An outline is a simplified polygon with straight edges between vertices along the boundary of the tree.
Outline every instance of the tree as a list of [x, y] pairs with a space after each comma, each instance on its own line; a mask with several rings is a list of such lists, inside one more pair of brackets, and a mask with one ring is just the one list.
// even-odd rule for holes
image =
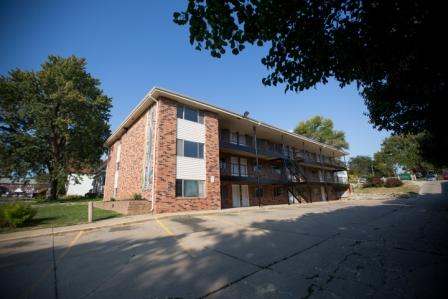
[[343, 86], [355, 82], [367, 105], [371, 122], [375, 128], [391, 130], [397, 134], [428, 132], [427, 141], [422, 148], [425, 158], [439, 164], [447, 164], [448, 136], [445, 132], [444, 107], [448, 94], [447, 43], [441, 43], [434, 35], [444, 28], [445, 12], [442, 2], [419, 0], [410, 1], [400, 0], [365, 1], [361, 0], [289, 0], [233, 0], [229, 1], [207, 0], [189, 0], [185, 11], [175, 12], [173, 16], [176, 24], [189, 26], [190, 43], [200, 50], [205, 49], [214, 57], [221, 57], [229, 50], [236, 55], [245, 49], [246, 45], [266, 46], [270, 50], [261, 61], [271, 73], [261, 81], [266, 85], [284, 84], [286, 91], [301, 91], [334, 78]]
[[68, 172], [74, 172], [96, 167], [104, 150], [103, 144], [110, 132], [108, 121], [110, 116], [111, 99], [103, 94], [103, 91], [99, 88], [100, 82], [87, 72], [85, 59], [72, 56], [66, 58], [50, 55], [39, 71], [24, 71], [17, 69], [10, 71], [8, 75], [0, 77], [0, 171], [2, 175], [15, 176], [24, 176], [30, 174], [49, 177], [50, 189], [49, 197], [53, 199], [57, 197], [58, 186], [66, 181]]
[[367, 156], [363, 156], [359, 155], [361, 156], [357, 156], [350, 158], [349, 163], [348, 161], [349, 174], [357, 176], [369, 176], [373, 175], [372, 170], [373, 165], [373, 161], [371, 157]]
[[395, 164], [404, 168], [405, 170], [413, 172], [426, 172], [429, 170], [433, 170], [434, 168], [431, 164], [425, 161], [421, 154], [421, 144], [426, 137], [425, 134], [421, 134], [411, 135], [411, 134], [391, 136], [383, 141], [381, 149], [376, 155], [380, 156], [390, 164]]
[[295, 133], [305, 136], [326, 144], [331, 145], [339, 149], [348, 149], [349, 145], [345, 139], [345, 134], [343, 131], [333, 130], [333, 120], [325, 118], [321, 116], [314, 116], [308, 120], [300, 122], [294, 130]]

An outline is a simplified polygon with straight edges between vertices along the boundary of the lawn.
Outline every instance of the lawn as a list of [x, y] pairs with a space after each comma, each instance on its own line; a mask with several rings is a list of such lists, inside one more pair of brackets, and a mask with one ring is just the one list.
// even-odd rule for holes
[[405, 182], [402, 186], [396, 187], [370, 187], [364, 188], [362, 187], [356, 188], [353, 190], [355, 194], [382, 194], [399, 195], [408, 196], [417, 195], [420, 189], [420, 187], [414, 184], [409, 182]]
[[[33, 229], [53, 227], [87, 223], [87, 216], [88, 210], [87, 203], [56, 204], [45, 204], [33, 205], [33, 207], [37, 209], [37, 213], [32, 220], [32, 221], [25, 226], [17, 228], [9, 228], [2, 227], [0, 230], [1, 233]], [[121, 214], [111, 211], [95, 208], [94, 209], [94, 221], [95, 221], [118, 217], [122, 216]]]

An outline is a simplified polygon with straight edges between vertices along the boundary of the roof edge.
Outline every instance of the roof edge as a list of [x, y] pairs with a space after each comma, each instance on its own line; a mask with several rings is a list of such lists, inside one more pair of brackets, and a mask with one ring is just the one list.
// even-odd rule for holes
[[143, 98], [127, 117], [107, 140], [104, 145], [109, 146], [123, 135], [126, 131], [144, 112], [146, 108], [150, 106], [151, 102], [155, 102], [154, 98], [161, 96], [163, 96], [174, 99], [179, 98], [184, 101], [193, 103], [202, 106], [206, 109], [216, 112], [224, 113], [235, 117], [244, 118], [255, 125], [262, 126], [267, 128], [289, 136], [291, 137], [300, 139], [340, 153], [343, 155], [348, 155], [349, 153], [343, 150], [338, 149], [332, 146], [315, 140], [302, 135], [287, 131], [249, 117], [245, 117], [242, 115], [207, 103], [207, 102], [195, 99], [178, 93], [173, 91], [156, 86], [154, 86]]

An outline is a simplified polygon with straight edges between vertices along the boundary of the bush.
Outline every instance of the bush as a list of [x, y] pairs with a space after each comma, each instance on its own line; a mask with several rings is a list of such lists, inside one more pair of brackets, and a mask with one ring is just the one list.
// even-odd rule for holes
[[132, 200], [143, 200], [143, 198], [141, 194], [139, 194], [135, 193], [134, 195], [133, 193]]
[[395, 177], [389, 177], [391, 178], [386, 178], [384, 185], [384, 186], [389, 188], [390, 187], [397, 187], [403, 185], [402, 181], [399, 179]]
[[31, 220], [36, 214], [37, 210], [31, 207], [30, 205], [18, 202], [11, 204], [5, 205], [0, 211], [2, 215], [0, 216], [2, 225], [6, 225], [14, 227], [22, 226]]
[[368, 187], [382, 187], [384, 185], [383, 180], [379, 177], [371, 177], [369, 178], [368, 178], [366, 183], [363, 184], [364, 189], [365, 188]]

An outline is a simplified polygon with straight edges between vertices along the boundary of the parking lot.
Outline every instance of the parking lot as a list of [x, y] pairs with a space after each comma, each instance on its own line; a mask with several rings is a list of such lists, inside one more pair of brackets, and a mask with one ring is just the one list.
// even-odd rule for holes
[[363, 200], [230, 210], [214, 214], [181, 215], [133, 224], [91, 231], [80, 231], [67, 234], [32, 238], [0, 243], [0, 285], [2, 298], [167, 298], [171, 297], [196, 298], [445, 298], [448, 263], [448, 199], [440, 182], [427, 182], [423, 187], [424, 195], [414, 198], [385, 201]]

